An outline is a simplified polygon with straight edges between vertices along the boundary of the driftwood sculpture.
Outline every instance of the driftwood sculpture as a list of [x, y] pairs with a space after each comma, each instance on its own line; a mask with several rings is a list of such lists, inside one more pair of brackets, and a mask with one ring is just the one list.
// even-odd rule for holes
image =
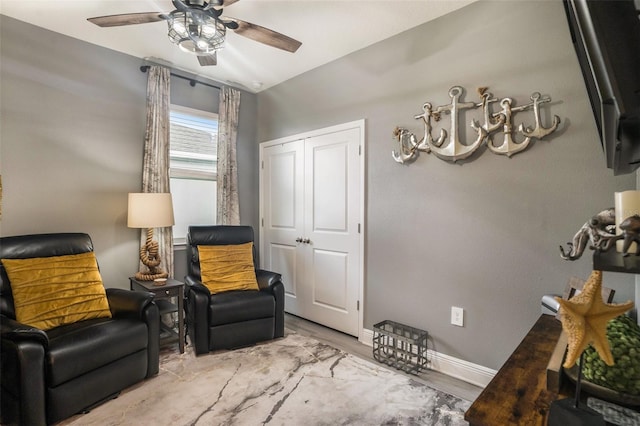
[[[624, 238], [624, 235], [615, 235], [615, 208], [609, 208], [595, 215], [580, 228], [573, 238], [572, 242], [567, 243], [568, 247], [567, 251], [560, 245], [561, 257], [566, 260], [575, 260], [581, 257], [588, 243], [591, 250], [607, 251], [614, 245], [616, 241]], [[640, 241], [640, 216], [638, 219], [638, 232], [636, 235]]]

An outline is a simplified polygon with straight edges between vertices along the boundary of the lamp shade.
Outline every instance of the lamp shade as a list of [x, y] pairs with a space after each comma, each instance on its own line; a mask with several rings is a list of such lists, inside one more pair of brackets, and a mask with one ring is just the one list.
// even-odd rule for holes
[[175, 224], [171, 193], [128, 193], [128, 219], [127, 226], [130, 228], [156, 228], [172, 226]]

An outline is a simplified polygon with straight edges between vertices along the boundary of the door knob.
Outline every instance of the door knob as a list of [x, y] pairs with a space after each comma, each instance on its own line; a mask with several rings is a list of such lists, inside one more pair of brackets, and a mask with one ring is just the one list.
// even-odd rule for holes
[[298, 243], [304, 242], [302, 241], [304, 240], [300, 237], [299, 237], [294, 240]]
[[309, 244], [310, 243], [310, 239], [306, 238], [308, 239], [303, 239], [302, 242], [306, 244]]

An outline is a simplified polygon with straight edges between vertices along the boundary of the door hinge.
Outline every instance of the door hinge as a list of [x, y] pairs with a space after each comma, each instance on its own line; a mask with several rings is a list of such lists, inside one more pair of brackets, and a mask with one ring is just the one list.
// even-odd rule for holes
[[264, 161], [261, 161], [261, 168], [264, 169]]
[[261, 221], [261, 226], [264, 227], [264, 218], [262, 218]]
[[358, 223], [358, 232], [360, 235], [361, 231], [361, 225], [362, 224]]
[[360, 302], [358, 299], [357, 304], [357, 311], [361, 310], [360, 309]]
[[360, 144], [358, 148], [359, 148], [359, 155], [361, 155], [361, 150], [362, 152], [361, 148], [362, 148]]

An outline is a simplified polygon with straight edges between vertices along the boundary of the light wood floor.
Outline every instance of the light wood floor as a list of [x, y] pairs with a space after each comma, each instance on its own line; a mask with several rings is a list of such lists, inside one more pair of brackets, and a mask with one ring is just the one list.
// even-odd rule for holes
[[[372, 362], [383, 365], [374, 360], [372, 348], [359, 342], [356, 338], [307, 320], [289, 314], [285, 314], [285, 327], [290, 329], [299, 334], [311, 337], [317, 340]], [[418, 376], [405, 373], [399, 370], [391, 369], [394, 371], [412, 378], [417, 381], [425, 384], [439, 390], [459, 397], [469, 401], [474, 401], [482, 390], [482, 388], [454, 378], [450, 376], [431, 370], [422, 371]]]

